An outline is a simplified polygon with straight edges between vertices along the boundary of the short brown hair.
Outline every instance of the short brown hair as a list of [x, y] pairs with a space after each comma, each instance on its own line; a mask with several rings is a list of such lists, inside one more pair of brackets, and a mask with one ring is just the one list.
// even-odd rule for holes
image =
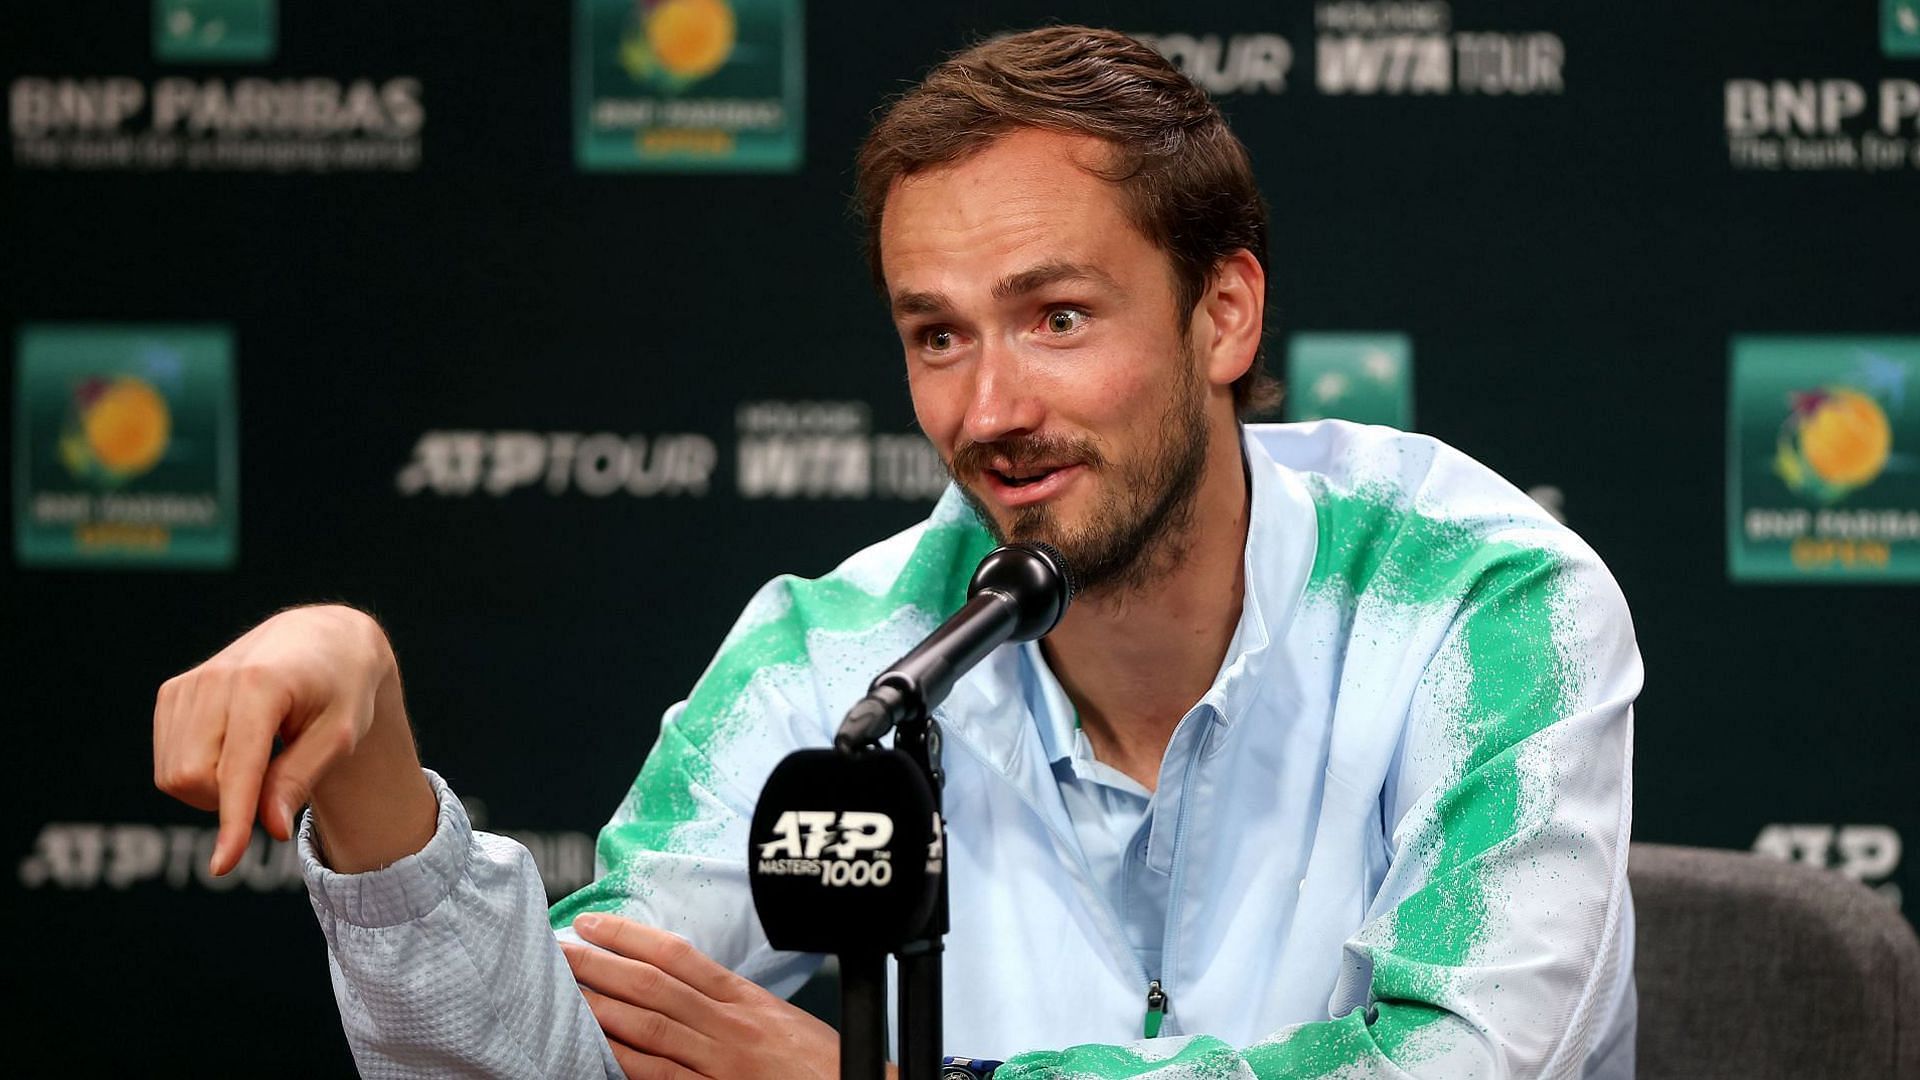
[[[983, 42], [952, 56], [886, 109], [863, 143], [858, 156], [857, 206], [866, 227], [866, 253], [875, 284], [886, 289], [879, 240], [884, 203], [895, 181], [928, 168], [956, 162], [1016, 128], [1036, 128], [1095, 136], [1112, 145], [1115, 157], [1097, 174], [1120, 186], [1122, 203], [1136, 227], [1171, 259], [1178, 310], [1189, 319], [1221, 261], [1244, 247], [1266, 268], [1269, 216], [1252, 174], [1248, 153], [1205, 93], [1153, 48], [1118, 32], [1081, 26], [1053, 26]], [[1260, 348], [1250, 369], [1231, 388], [1241, 416], [1270, 409], [1279, 402], [1280, 386], [1264, 369]]]

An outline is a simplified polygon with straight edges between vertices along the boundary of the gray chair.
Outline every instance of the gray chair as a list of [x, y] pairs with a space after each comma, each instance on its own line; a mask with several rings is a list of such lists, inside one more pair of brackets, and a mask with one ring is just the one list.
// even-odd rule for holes
[[1642, 1080], [1758, 1080], [1838, 1077], [1920, 1080], [1920, 943], [1908, 922], [1886, 900], [1853, 881], [1823, 870], [1737, 852], [1637, 843], [1630, 847], [1629, 872], [1637, 920], [1636, 972], [1639, 997], [1638, 1071]]

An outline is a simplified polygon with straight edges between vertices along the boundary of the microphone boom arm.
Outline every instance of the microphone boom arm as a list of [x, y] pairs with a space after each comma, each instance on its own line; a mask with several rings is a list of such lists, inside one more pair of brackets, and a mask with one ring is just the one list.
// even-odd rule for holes
[[877, 744], [884, 735], [909, 718], [924, 717], [950, 692], [957, 679], [1005, 641], [1036, 641], [1059, 623], [1078, 586], [1061, 553], [1046, 543], [1030, 542], [1000, 546], [984, 557], [970, 580], [967, 603], [923, 641], [870, 684], [869, 693], [848, 711], [835, 737], [835, 749], [849, 754]]
[[958, 613], [871, 683], [867, 696], [849, 710], [836, 735], [835, 748], [845, 753], [876, 744], [897, 725], [916, 715], [924, 716], [950, 692], [959, 675], [968, 670], [1011, 636], [1018, 623], [1018, 604], [1014, 597], [999, 589], [985, 588], [976, 593]]

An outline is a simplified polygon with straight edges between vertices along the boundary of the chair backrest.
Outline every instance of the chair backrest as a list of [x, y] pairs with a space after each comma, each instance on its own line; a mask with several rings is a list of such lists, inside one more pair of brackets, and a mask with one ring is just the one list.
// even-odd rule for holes
[[1911, 926], [1886, 899], [1836, 873], [1739, 852], [1636, 843], [1630, 847], [1629, 871], [1637, 922], [1635, 966], [1639, 999], [1638, 1071], [1642, 1080], [1873, 1077], [1920, 1080], [1920, 945]]

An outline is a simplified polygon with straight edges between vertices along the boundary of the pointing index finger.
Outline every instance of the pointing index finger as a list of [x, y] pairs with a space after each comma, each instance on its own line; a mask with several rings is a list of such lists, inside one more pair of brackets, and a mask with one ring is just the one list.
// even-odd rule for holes
[[219, 789], [219, 830], [210, 868], [215, 875], [227, 874], [237, 865], [251, 840], [261, 787], [283, 711], [281, 696], [253, 681], [241, 677], [233, 688], [227, 704], [225, 735], [217, 768]]

